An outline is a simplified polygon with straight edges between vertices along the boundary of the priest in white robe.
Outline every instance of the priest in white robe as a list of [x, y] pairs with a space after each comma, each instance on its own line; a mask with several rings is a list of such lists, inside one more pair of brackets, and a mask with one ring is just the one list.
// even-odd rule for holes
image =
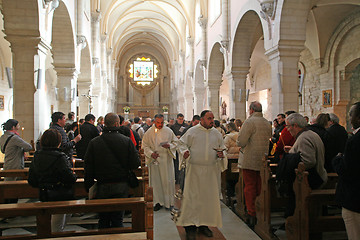
[[177, 221], [176, 225], [185, 227], [187, 239], [195, 239], [197, 227], [200, 233], [208, 237], [214, 236], [208, 226], [218, 227], [222, 227], [222, 222], [220, 204], [220, 199], [221, 193], [220, 189], [221, 183], [221, 172], [227, 168], [227, 159], [224, 153], [225, 147], [222, 136], [214, 127], [214, 116], [212, 112], [208, 110], [204, 110], [201, 114], [201, 120], [199, 124], [191, 128], [180, 138], [179, 147], [180, 154], [183, 158], [179, 160], [186, 162], [185, 182], [180, 212], [180, 216]]
[[145, 159], [149, 169], [149, 184], [153, 189], [153, 197], [154, 211], [157, 211], [164, 206], [168, 209], [174, 206], [175, 178], [173, 160], [176, 154], [176, 149], [178, 140], [171, 129], [165, 126], [164, 125], [164, 116], [161, 114], [156, 114], [154, 125], [145, 132], [142, 142], [142, 148], [144, 149]]

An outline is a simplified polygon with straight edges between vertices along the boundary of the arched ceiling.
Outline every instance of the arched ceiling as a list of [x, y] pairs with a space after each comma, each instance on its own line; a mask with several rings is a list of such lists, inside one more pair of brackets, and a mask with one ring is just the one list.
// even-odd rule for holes
[[186, 36], [194, 36], [194, 13], [196, 1], [192, 0], [101, 0], [97, 7], [102, 16], [101, 21], [101, 33], [108, 35], [108, 43], [107, 47], [113, 49], [113, 58], [117, 58], [129, 48], [136, 44], [141, 44], [155, 47], [161, 51], [165, 59], [172, 60], [177, 60], [180, 50], [184, 50], [186, 46]]

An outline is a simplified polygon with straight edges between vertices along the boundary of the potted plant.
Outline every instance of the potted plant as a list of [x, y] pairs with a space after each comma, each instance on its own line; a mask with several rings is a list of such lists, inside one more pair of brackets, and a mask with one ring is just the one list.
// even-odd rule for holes
[[129, 114], [130, 112], [130, 107], [128, 106], [127, 106], [123, 107], [123, 109], [125, 114]]
[[167, 106], [163, 106], [162, 109], [163, 113], [168, 113], [168, 107]]

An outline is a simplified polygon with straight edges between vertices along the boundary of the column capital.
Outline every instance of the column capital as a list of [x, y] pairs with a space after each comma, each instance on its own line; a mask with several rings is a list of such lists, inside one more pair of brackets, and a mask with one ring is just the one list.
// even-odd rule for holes
[[56, 65], [54, 65], [54, 69], [56, 72], [58, 77], [60, 76], [73, 77], [77, 77], [79, 74], [80, 73], [76, 68], [72, 67], [67, 67]]
[[188, 45], [192, 46], [194, 44], [194, 40], [190, 35], [189, 38], [188, 36], [186, 40]]
[[91, 14], [91, 18], [92, 22], [94, 22], [98, 23], [100, 20], [102, 16], [101, 17], [101, 12], [99, 12], [95, 11], [97, 12], [92, 12]]
[[221, 85], [221, 83], [208, 82], [207, 85], [208, 89], [211, 90], [219, 90], [219, 89]]
[[6, 34], [5, 39], [11, 44], [11, 48], [12, 52], [17, 51], [15, 50], [26, 51], [34, 51], [34, 54], [36, 54], [36, 51], [40, 50], [44, 53], [51, 49], [51, 45], [44, 40], [46, 39], [44, 39], [39, 36], [28, 36], [16, 34]]
[[199, 24], [201, 28], [205, 29], [207, 25], [208, 19], [204, 17], [201, 15], [198, 19], [198, 24]]
[[105, 43], [108, 38], [108, 37], [107, 33], [104, 33], [100, 35], [100, 37], [101, 43]]
[[77, 35], [77, 44], [81, 49], [81, 50], [85, 48], [87, 44], [86, 39], [87, 38], [83, 35]]
[[265, 52], [265, 55], [269, 57], [269, 61], [276, 58], [287, 57], [299, 57], [301, 52], [304, 50], [305, 46], [304, 47], [305, 40], [280, 40], [278, 45], [275, 46], [269, 49]]

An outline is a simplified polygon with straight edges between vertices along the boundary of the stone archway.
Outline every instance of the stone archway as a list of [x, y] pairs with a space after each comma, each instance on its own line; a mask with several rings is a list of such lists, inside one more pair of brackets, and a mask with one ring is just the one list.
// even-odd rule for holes
[[76, 81], [78, 73], [75, 67], [75, 36], [72, 23], [68, 9], [65, 3], [61, 1], [58, 7], [54, 11], [52, 26], [52, 42], [51, 42], [53, 57], [53, 62], [54, 68], [57, 73], [57, 85], [59, 97], [59, 109], [57, 110], [64, 112], [65, 114], [71, 111], [76, 112], [76, 103], [75, 99], [76, 91]]
[[215, 43], [213, 47], [212, 48], [209, 59], [208, 69], [207, 92], [209, 106], [211, 111], [213, 112], [216, 119], [220, 119], [220, 114], [219, 109], [220, 105], [219, 100], [220, 102], [220, 93], [219, 95], [221, 85], [223, 80], [224, 64], [224, 59], [223, 55], [220, 51], [221, 46], [220, 43]]
[[232, 117], [239, 118], [245, 121], [246, 117], [246, 98], [248, 91], [246, 87], [246, 81], [250, 68], [250, 58], [254, 50], [257, 43], [263, 35], [263, 28], [259, 17], [257, 13], [253, 11], [249, 11], [244, 14], [239, 23], [237, 27], [232, 45], [232, 64], [231, 71], [228, 75], [229, 85], [231, 89], [233, 97], [233, 103], [230, 107], [230, 114]]

